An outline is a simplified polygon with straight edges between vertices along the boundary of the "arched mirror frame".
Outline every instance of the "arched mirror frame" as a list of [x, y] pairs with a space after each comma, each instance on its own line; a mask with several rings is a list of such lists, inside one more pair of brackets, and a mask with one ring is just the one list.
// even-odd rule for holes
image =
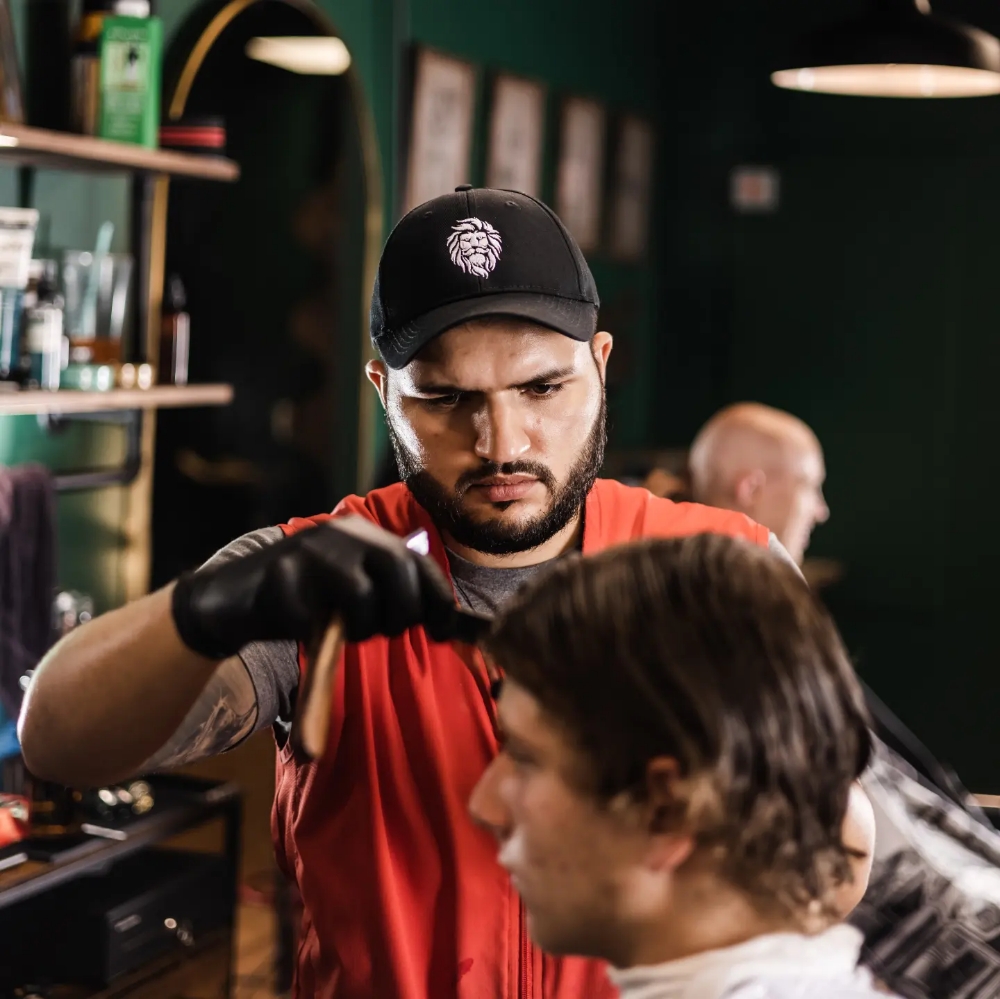
[[[370, 291], [374, 284], [383, 234], [382, 172], [373, 117], [356, 70], [353, 65], [345, 73], [357, 126], [362, 160], [364, 191], [364, 238], [361, 294], [360, 356], [365, 359], [372, 356], [367, 321]], [[331, 20], [310, 0], [230, 0], [208, 23], [189, 53], [166, 104], [168, 120], [181, 119], [198, 73], [218, 39], [230, 24], [251, 7], [263, 2], [279, 2], [302, 13], [322, 35], [341, 37]], [[143, 426], [142, 469], [132, 487], [126, 536], [143, 541], [138, 551], [131, 544], [125, 560], [125, 594], [128, 601], [148, 592], [151, 557], [152, 472], [155, 442], [155, 422], [150, 413]], [[148, 324], [145, 333], [146, 357], [158, 357], [166, 253], [169, 177], [160, 177], [155, 181], [150, 218], [150, 254], [148, 264]], [[373, 480], [375, 456], [375, 412], [364, 386], [358, 395], [356, 488], [363, 489]], [[357, 378], [364, 380], [360, 369]]]

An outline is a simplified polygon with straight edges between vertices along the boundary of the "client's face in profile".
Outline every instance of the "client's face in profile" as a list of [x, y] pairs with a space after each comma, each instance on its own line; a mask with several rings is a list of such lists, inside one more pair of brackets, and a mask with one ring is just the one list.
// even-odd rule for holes
[[531, 694], [508, 679], [499, 700], [498, 713], [505, 741], [500, 753], [484, 774], [471, 797], [470, 809], [475, 820], [493, 833], [499, 844], [499, 861], [508, 871], [526, 906], [531, 936], [543, 949], [556, 954], [574, 953], [612, 959], [620, 951], [621, 937], [630, 935], [629, 899], [635, 895], [635, 876], [646, 851], [647, 837], [631, 807], [615, 800], [607, 804], [577, 788], [582, 764], [580, 755]]
[[[537, 944], [550, 953], [598, 957], [625, 968], [654, 936], [661, 945], [694, 916], [689, 905], [709, 906], [732, 897], [732, 889], [719, 895], [720, 885], [688, 833], [667, 830], [657, 821], [658, 807], [672, 800], [676, 763], [665, 757], [651, 762], [647, 770], [647, 796], [643, 802], [623, 792], [607, 801], [586, 790], [588, 763], [568, 735], [524, 688], [507, 678], [497, 705], [504, 745], [473, 791], [469, 807], [474, 819], [497, 838], [499, 863], [506, 869], [528, 912], [528, 930]], [[857, 854], [851, 858], [852, 879], [838, 886], [832, 903], [842, 919], [859, 903], [867, 885], [874, 845], [874, 817], [867, 797], [856, 783], [851, 790], [843, 828], [844, 844]]]

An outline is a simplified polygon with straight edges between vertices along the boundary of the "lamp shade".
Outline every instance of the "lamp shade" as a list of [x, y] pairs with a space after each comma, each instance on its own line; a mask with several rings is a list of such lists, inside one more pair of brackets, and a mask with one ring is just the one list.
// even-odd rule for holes
[[1000, 40], [983, 30], [931, 13], [927, 0], [878, 0], [867, 15], [817, 31], [799, 40], [784, 66], [771, 74], [772, 82], [779, 87], [812, 92], [867, 96], [928, 98], [982, 96], [1000, 93]]
[[248, 57], [286, 70], [304, 75], [339, 75], [347, 71], [351, 63], [351, 54], [340, 37], [326, 36], [288, 36], [266, 37], [252, 37], [244, 50]]

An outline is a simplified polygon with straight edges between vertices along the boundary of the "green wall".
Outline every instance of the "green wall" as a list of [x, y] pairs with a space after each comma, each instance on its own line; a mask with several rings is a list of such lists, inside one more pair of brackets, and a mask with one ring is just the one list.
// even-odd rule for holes
[[[665, 131], [675, 137], [663, 160], [662, 185], [671, 198], [663, 221], [669, 233], [658, 290], [664, 310], [657, 337], [657, 383], [662, 388], [653, 433], [663, 445], [684, 445], [707, 415], [728, 401], [752, 397], [793, 411], [811, 423], [826, 448], [831, 522], [816, 532], [812, 553], [842, 559], [848, 575], [827, 597], [864, 677], [940, 756], [950, 761], [974, 791], [1000, 790], [994, 747], [998, 654], [992, 630], [1000, 540], [991, 523], [999, 469], [997, 383], [1000, 372], [997, 298], [1000, 150], [1000, 100], [896, 101], [787, 93], [768, 84], [769, 63], [796, 29], [848, 16], [864, 4], [827, 1], [807, 5], [783, 2], [687, 4], [673, 28], [687, 42], [671, 51], [664, 91]], [[771, 163], [781, 172], [781, 203], [776, 214], [736, 216], [728, 205], [728, 171], [737, 163]], [[1000, 33], [1000, 13], [995, 4], [939, 0], [934, 9]]]

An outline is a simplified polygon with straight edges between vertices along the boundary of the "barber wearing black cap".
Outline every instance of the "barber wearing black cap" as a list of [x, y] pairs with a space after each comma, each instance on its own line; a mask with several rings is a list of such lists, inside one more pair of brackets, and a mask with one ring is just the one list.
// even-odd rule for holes
[[[75, 785], [101, 784], [230, 749], [254, 731], [272, 726], [279, 745], [274, 827], [279, 863], [298, 886], [305, 907], [296, 978], [298, 996], [440, 999], [451, 996], [598, 999], [614, 994], [601, 968], [585, 960], [543, 957], [530, 946], [522, 904], [495, 859], [491, 840], [466, 817], [467, 795], [500, 748], [487, 667], [471, 647], [456, 643], [456, 606], [488, 614], [542, 565], [570, 550], [590, 551], [643, 535], [720, 531], [768, 545], [769, 533], [738, 514], [674, 504], [598, 478], [605, 441], [604, 379], [613, 338], [596, 327], [599, 301], [591, 273], [574, 239], [545, 205], [519, 193], [464, 188], [414, 209], [396, 226], [384, 249], [371, 307], [371, 336], [380, 356], [366, 370], [383, 404], [402, 483], [342, 502], [332, 514], [257, 532], [234, 541], [194, 574], [70, 633], [38, 668], [26, 700], [20, 732], [27, 765], [37, 775]], [[335, 614], [343, 619], [347, 640], [332, 697], [328, 752], [315, 762], [301, 757], [287, 733], [300, 681], [300, 642], [312, 640]], [[430, 558], [413, 553], [401, 540], [419, 529], [428, 532]]]

